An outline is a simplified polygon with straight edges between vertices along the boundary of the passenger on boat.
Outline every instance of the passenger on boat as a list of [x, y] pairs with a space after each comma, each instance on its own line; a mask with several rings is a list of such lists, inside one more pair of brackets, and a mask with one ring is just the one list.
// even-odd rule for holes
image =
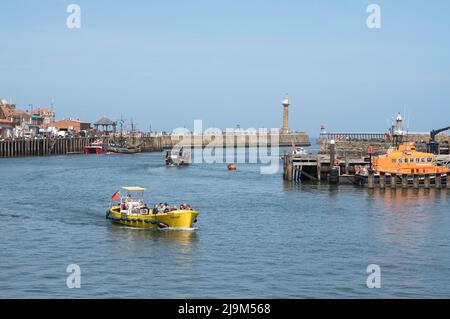
[[157, 214], [159, 212], [158, 207], [158, 205], [156, 204], [153, 205], [153, 211], [152, 209], [153, 214]]
[[142, 200], [141, 201], [140, 199], [139, 204], [141, 207], [142, 208], [147, 208], [147, 204]]

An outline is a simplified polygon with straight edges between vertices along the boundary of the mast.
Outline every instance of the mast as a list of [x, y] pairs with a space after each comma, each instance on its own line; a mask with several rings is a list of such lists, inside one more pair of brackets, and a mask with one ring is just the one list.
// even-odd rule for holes
[[131, 120], [131, 130], [132, 146], [136, 145], [135, 144], [135, 140], [134, 131], [134, 125], [132, 117]]
[[119, 122], [120, 124], [120, 129], [119, 142], [122, 147], [123, 141], [123, 122], [124, 122], [122, 114], [121, 113], [121, 118]]

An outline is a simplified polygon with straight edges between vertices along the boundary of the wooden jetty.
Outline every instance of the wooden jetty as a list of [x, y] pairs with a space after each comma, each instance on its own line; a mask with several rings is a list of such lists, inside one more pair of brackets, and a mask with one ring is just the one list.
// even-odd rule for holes
[[422, 188], [428, 189], [432, 188], [441, 189], [450, 189], [450, 174], [435, 174], [417, 175], [377, 174], [369, 169], [367, 175], [361, 175], [357, 173], [359, 168], [370, 164], [370, 157], [350, 157], [344, 160], [335, 161], [332, 155], [312, 154], [285, 154], [283, 157], [283, 178], [288, 181], [310, 181], [319, 183], [324, 182], [335, 184], [352, 184], [364, 186], [370, 189], [378, 188], [383, 189], [389, 188], [394, 189], [400, 188], [404, 189], [411, 188], [417, 189]]
[[369, 158], [363, 157], [349, 157], [342, 160], [335, 160], [332, 156], [323, 154], [284, 154], [283, 159], [284, 179], [288, 181], [300, 181], [327, 182], [350, 183], [354, 183], [354, 177], [357, 170], [356, 166], [364, 166], [370, 163]]
[[[0, 158], [39, 156], [60, 155], [73, 154], [83, 154], [85, 146], [86, 146], [93, 142], [98, 138], [105, 140], [109, 140], [107, 136], [99, 136], [97, 137], [64, 137], [42, 138], [18, 138], [0, 141]], [[146, 136], [140, 139], [140, 146], [143, 152], [162, 151], [164, 147], [162, 138]]]
[[0, 141], [0, 158], [11, 157], [45, 156], [53, 155], [74, 154], [82, 154], [85, 146], [93, 142], [93, 138], [83, 137], [71, 137], [69, 138], [50, 138], [28, 139], [24, 138]]
[[450, 190], [450, 174], [427, 174], [423, 175], [415, 174], [412, 175], [402, 174], [401, 175], [380, 173], [379, 175], [375, 175], [374, 171], [369, 169], [368, 176], [356, 176], [356, 181], [366, 179], [368, 180], [364, 184], [370, 189], [378, 188], [383, 189], [389, 188], [394, 189], [400, 188], [404, 189], [411, 188], [417, 189], [421, 188], [428, 189], [432, 188], [441, 189], [445, 188]]

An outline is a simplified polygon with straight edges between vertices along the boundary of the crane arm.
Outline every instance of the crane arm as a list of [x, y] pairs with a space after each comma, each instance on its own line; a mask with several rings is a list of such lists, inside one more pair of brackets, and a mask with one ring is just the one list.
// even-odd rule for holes
[[447, 127], [435, 130], [432, 130], [430, 133], [431, 141], [435, 141], [435, 139], [436, 135], [437, 135], [442, 132], [446, 131], [450, 129], [450, 126]]

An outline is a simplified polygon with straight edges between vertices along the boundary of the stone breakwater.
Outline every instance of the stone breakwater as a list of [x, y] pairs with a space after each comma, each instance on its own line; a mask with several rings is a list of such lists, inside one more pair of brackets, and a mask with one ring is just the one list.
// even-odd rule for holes
[[208, 147], [206, 146], [225, 147], [275, 147], [279, 146], [283, 147], [295, 145], [303, 147], [310, 146], [311, 144], [308, 134], [301, 132], [296, 132], [292, 133], [276, 134], [269, 133], [263, 134], [259, 133], [253, 134], [242, 134], [232, 133], [213, 135], [182, 135], [162, 136], [162, 144], [163, 148], [171, 148], [175, 146]]

